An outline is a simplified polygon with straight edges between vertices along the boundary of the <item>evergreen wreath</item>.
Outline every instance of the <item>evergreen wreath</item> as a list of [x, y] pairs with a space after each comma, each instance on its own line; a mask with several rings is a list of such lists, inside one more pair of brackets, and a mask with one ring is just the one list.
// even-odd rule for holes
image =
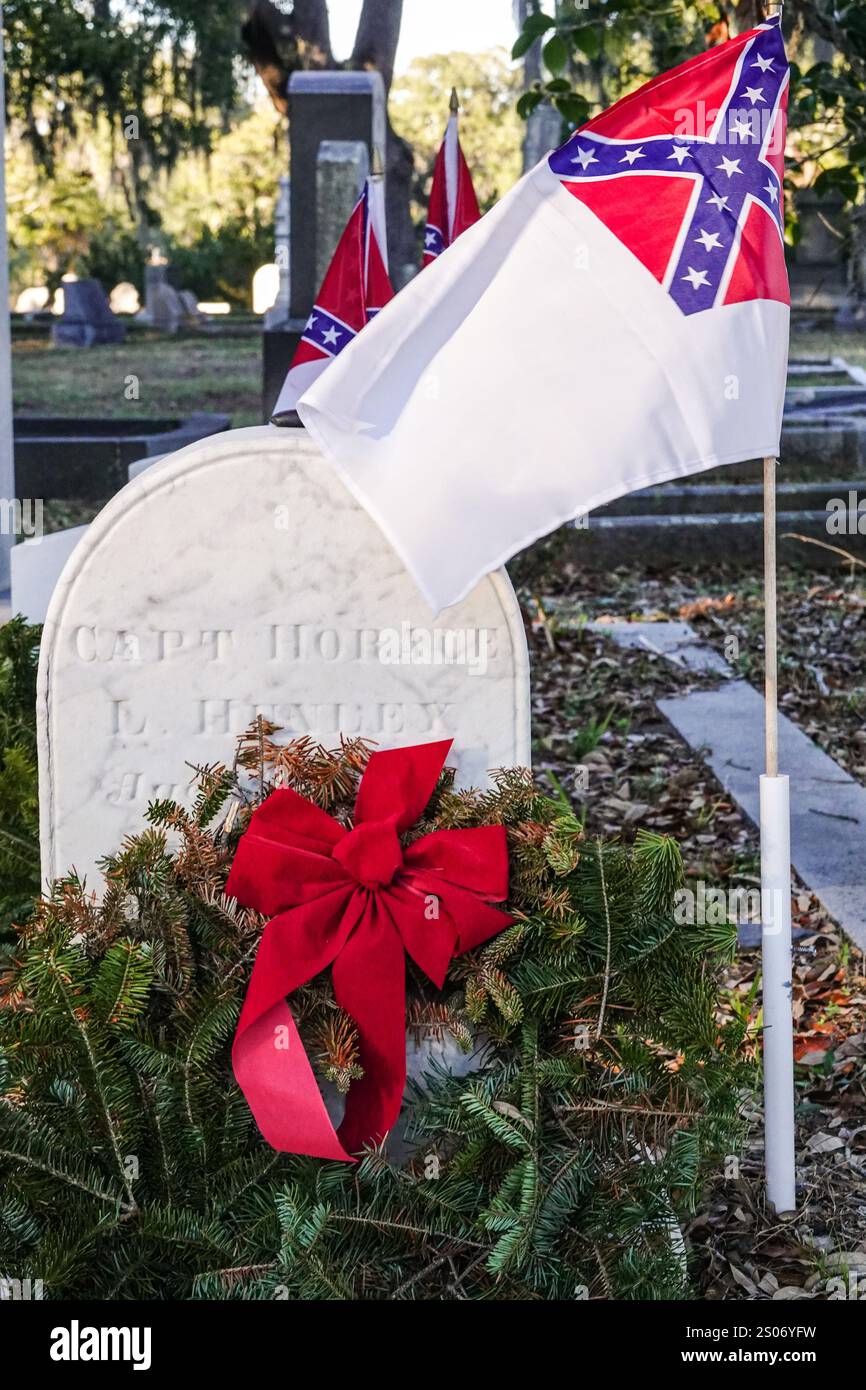
[[[0, 999], [0, 1278], [41, 1280], [46, 1299], [682, 1299], [690, 1291], [677, 1218], [694, 1210], [707, 1169], [739, 1142], [742, 1100], [754, 1083], [753, 1042], [742, 1019], [721, 1020], [718, 968], [734, 949], [733, 929], [676, 926], [672, 901], [683, 871], [672, 839], [642, 831], [630, 850], [615, 841], [587, 841], [569, 804], [544, 796], [526, 770], [501, 770], [486, 791], [457, 791], [447, 770], [414, 834], [501, 822], [507, 829], [511, 867], [509, 909], [518, 920], [473, 955], [455, 959], [441, 994], [408, 963], [409, 1029], [417, 1037], [449, 1033], [466, 1049], [478, 1048], [475, 1069], [461, 1078], [434, 1064], [407, 1104], [405, 1131], [416, 1147], [407, 1164], [391, 1163], [384, 1145], [353, 1166], [274, 1153], [262, 1140], [230, 1071], [229, 1050], [264, 920], [222, 894], [234, 848], [252, 810], [276, 784], [292, 788], [345, 820], [371, 748], [357, 739], [329, 751], [305, 739], [280, 744], [274, 727], [261, 720], [240, 742], [235, 768], [200, 767], [192, 810], [165, 800], [149, 806], [146, 826], [103, 862], [107, 888], [100, 902], [73, 875], [58, 882], [17, 932]], [[346, 1090], [360, 1074], [353, 1021], [336, 1007], [325, 973], [290, 999], [305, 1045], [322, 1078]]]

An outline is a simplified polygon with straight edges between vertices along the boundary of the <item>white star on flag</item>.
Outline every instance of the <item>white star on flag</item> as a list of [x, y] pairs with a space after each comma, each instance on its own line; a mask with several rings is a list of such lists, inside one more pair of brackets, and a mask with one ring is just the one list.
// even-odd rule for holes
[[701, 228], [700, 234], [695, 239], [703, 244], [705, 250], [709, 251], [721, 247], [722, 244], [720, 235], [716, 233], [711, 233]]
[[763, 95], [763, 89], [759, 88], [754, 88], [747, 86], [743, 94], [751, 103], [753, 107], [757, 101], [764, 102], [766, 101]]
[[683, 146], [675, 145], [668, 158], [675, 159], [680, 167], [686, 158], [690, 156], [688, 149]]
[[707, 202], [715, 205], [720, 212], [728, 209], [728, 197], [717, 193], [707, 197]]
[[338, 332], [332, 325], [323, 335], [322, 341], [331, 345], [336, 344], [338, 337]]
[[756, 60], [751, 66], [758, 66], [762, 72], [771, 71], [773, 70], [773, 61], [768, 58], [763, 58], [759, 55], [757, 55]]
[[768, 184], [764, 186], [764, 191], [766, 191], [771, 201], [775, 203], [778, 196], [778, 189], [772, 182], [768, 180]]
[[742, 173], [739, 159], [733, 159], [723, 156], [721, 164], [715, 167], [721, 170], [723, 170], [728, 177], [732, 177], [733, 175]]
[[584, 171], [590, 165], [598, 162], [597, 157], [593, 154], [591, 149], [584, 149], [578, 146], [578, 151], [577, 155], [571, 162], [575, 164], [579, 164]]
[[638, 148], [637, 150], [631, 151], [626, 151], [621, 162], [626, 162], [632, 166], [637, 159], [645, 157], [642, 148]]
[[710, 284], [707, 272], [697, 270], [689, 266], [687, 273], [681, 278], [689, 281], [695, 291], [702, 286]]

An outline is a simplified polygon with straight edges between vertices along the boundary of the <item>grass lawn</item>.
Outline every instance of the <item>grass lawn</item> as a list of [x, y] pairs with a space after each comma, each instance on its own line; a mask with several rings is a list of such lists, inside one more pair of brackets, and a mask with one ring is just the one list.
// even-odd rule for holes
[[[160, 417], [199, 411], [228, 412], [233, 427], [261, 424], [262, 341], [259, 335], [220, 338], [191, 334], [174, 337], [136, 332], [123, 344], [82, 349], [54, 349], [46, 337], [21, 337], [13, 341], [13, 386], [15, 411], [22, 414], [57, 415], [97, 415], [113, 417]], [[138, 378], [138, 399], [126, 399], [132, 375]]]
[[[802, 357], [829, 358], [840, 355], [853, 365], [866, 368], [866, 333], [857, 331], [841, 331], [833, 329], [816, 329], [803, 331], [793, 329], [790, 341], [790, 355], [792, 359]], [[801, 378], [799, 384], [804, 384]]]
[[[13, 381], [15, 410], [21, 414], [133, 416], [162, 416], [199, 410], [230, 413], [233, 428], [261, 423], [262, 340], [258, 335], [211, 339], [194, 333], [171, 338], [138, 330], [124, 344], [80, 350], [52, 348], [46, 337], [20, 337], [13, 342]], [[792, 334], [791, 357], [827, 357], [839, 355], [860, 366], [866, 366], [866, 333], [816, 330]], [[138, 377], [139, 400], [127, 400], [128, 376]]]

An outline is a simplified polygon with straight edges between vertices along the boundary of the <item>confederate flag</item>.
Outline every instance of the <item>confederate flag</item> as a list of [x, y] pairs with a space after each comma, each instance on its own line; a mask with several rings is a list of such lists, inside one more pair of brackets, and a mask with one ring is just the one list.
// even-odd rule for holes
[[461, 599], [484, 574], [553, 528], [626, 493], [717, 466], [777, 454], [787, 365], [789, 300], [782, 231], [782, 180], [788, 67], [777, 17], [655, 79], [588, 123], [539, 165], [426, 272], [412, 281], [366, 335], [300, 403], [301, 418], [403, 558], [435, 611]]
[[357, 335], [394, 293], [388, 276], [382, 179], [369, 178], [343, 232], [321, 286], [274, 409], [274, 418], [295, 409], [300, 395], [320, 376], [324, 369]]
[[435, 162], [430, 196], [422, 266], [426, 267], [454, 242], [458, 236], [479, 219], [480, 213], [469, 169], [459, 142], [456, 97], [452, 92], [452, 112]]

